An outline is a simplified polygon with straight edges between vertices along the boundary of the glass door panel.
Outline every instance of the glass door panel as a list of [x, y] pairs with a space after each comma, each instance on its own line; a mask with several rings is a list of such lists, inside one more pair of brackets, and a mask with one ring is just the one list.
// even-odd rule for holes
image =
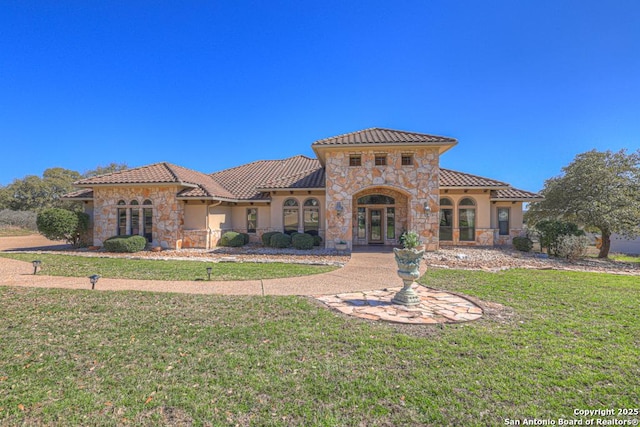
[[383, 237], [382, 228], [382, 210], [378, 209], [369, 209], [369, 221], [370, 225], [369, 230], [369, 243], [382, 243], [382, 235]]

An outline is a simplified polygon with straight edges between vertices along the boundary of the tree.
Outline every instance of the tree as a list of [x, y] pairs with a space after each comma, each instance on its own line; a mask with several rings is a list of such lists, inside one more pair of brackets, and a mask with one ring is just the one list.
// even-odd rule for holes
[[128, 165], [125, 163], [117, 163], [113, 162], [105, 166], [99, 165], [95, 169], [87, 171], [83, 174], [83, 178], [87, 178], [95, 176], [103, 175], [119, 171], [128, 169]]
[[27, 176], [22, 179], [16, 179], [10, 184], [2, 189], [3, 194], [0, 198], [0, 201], [7, 205], [3, 207], [13, 210], [26, 210], [37, 211], [51, 207], [65, 207], [69, 208], [74, 207], [72, 202], [66, 201], [61, 199], [62, 195], [73, 190], [72, 183], [81, 177], [78, 172], [57, 167], [48, 169], [43, 172], [42, 178], [34, 175]]
[[546, 199], [531, 204], [527, 216], [527, 221], [534, 223], [543, 219], [562, 219], [574, 222], [588, 229], [600, 231], [602, 238], [602, 244], [598, 258], [606, 258], [609, 254], [611, 233], [618, 233], [631, 238], [640, 234], [640, 149], [628, 155], [624, 149], [617, 152], [592, 150], [578, 155], [569, 165], [562, 168], [564, 174], [547, 180], [541, 193]]
[[83, 238], [88, 230], [89, 222], [89, 215], [85, 213], [56, 208], [49, 208], [41, 211], [38, 215], [36, 221], [39, 232], [49, 239], [54, 240], [64, 240], [68, 243], [74, 246], [78, 246], [83, 243]]

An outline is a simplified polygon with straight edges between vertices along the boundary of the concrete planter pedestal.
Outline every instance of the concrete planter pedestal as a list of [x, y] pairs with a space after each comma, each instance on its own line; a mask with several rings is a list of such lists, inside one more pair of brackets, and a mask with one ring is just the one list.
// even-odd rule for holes
[[392, 299], [392, 303], [407, 306], [414, 306], [420, 304], [420, 299], [418, 295], [412, 288], [413, 282], [421, 276], [419, 271], [420, 263], [424, 254], [424, 250], [408, 249], [402, 249], [394, 248], [395, 259], [398, 266], [397, 275], [403, 280], [404, 286]]

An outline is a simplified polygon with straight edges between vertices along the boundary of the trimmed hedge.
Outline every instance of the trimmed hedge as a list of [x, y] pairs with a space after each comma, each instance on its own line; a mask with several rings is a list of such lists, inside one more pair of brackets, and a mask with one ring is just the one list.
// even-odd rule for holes
[[249, 243], [250, 241], [250, 235], [247, 233], [239, 233], [243, 236], [244, 242], [245, 245]]
[[147, 241], [143, 236], [135, 235], [131, 235], [127, 236], [114, 236], [104, 241], [104, 249], [110, 252], [119, 252], [132, 253], [141, 251], [145, 248]]
[[265, 232], [261, 237], [263, 245], [268, 247], [269, 245], [270, 247], [270, 241], [272, 236], [279, 233], [280, 232], [274, 231], [270, 232]]
[[513, 246], [519, 251], [528, 252], [533, 248], [533, 244], [532, 240], [527, 237], [514, 237], [512, 241]]
[[270, 246], [274, 248], [286, 248], [290, 246], [291, 244], [292, 239], [289, 235], [282, 233], [276, 233], [271, 237], [270, 242]]
[[313, 237], [314, 242], [313, 245], [316, 246], [321, 246], [323, 239], [318, 235], [312, 235]]
[[303, 234], [297, 233], [292, 238], [292, 244], [295, 249], [305, 250], [309, 250], [313, 249], [314, 243], [314, 239], [311, 235], [304, 233]]
[[[233, 247], [240, 247], [245, 245], [245, 233], [241, 233], [230, 231], [223, 234], [218, 242], [218, 246]], [[249, 236], [246, 234], [247, 242]]]

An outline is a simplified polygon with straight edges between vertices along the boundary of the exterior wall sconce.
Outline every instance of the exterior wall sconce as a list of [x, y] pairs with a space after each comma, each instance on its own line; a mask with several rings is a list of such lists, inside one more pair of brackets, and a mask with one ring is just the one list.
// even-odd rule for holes
[[32, 262], [34, 269], [34, 273], [32, 274], [36, 275], [38, 269], [41, 265], [41, 261], [39, 260], [34, 260]]
[[94, 290], [95, 288], [95, 286], [98, 281], [98, 280], [101, 276], [95, 274], [89, 277], [91, 285], [92, 285], [91, 289]]
[[344, 208], [341, 202], [339, 200], [336, 204], [336, 211], [339, 216], [343, 214]]
[[424, 212], [428, 214], [429, 213], [431, 212], [430, 205], [429, 207], [429, 202], [424, 202], [423, 207], [424, 205]]

